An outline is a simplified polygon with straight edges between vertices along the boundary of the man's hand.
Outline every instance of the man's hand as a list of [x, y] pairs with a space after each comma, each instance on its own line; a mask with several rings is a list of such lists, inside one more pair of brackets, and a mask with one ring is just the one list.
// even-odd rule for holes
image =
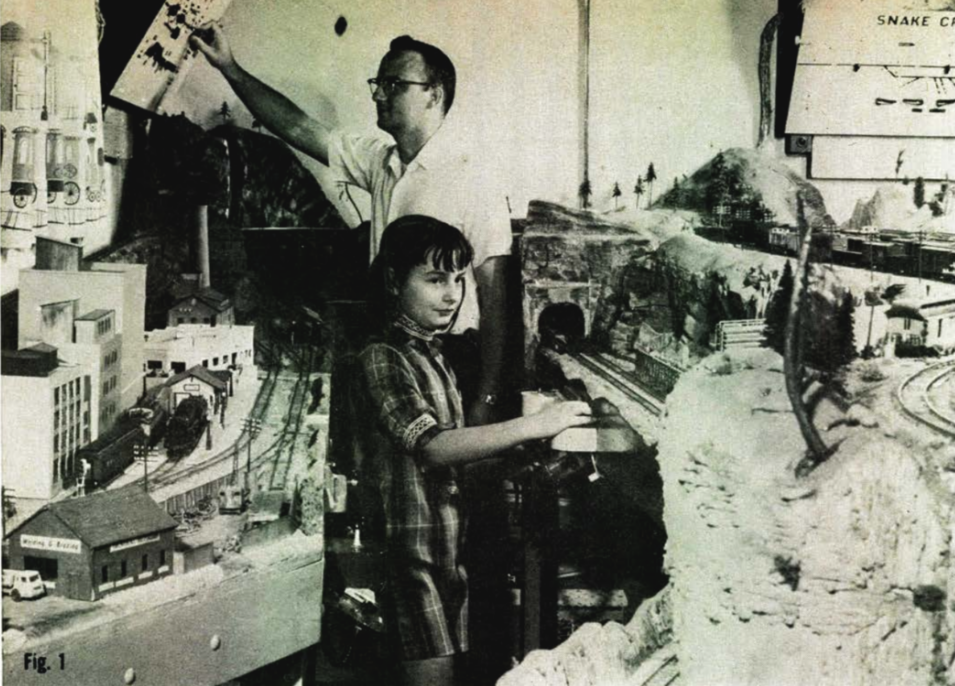
[[206, 22], [189, 37], [189, 44], [204, 55], [210, 63], [228, 78], [235, 74], [237, 65], [230, 46], [221, 25], [217, 22]]

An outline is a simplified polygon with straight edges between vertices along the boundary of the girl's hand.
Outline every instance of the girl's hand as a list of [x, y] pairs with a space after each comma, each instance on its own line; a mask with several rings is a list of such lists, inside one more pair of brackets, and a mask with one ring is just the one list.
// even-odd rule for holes
[[592, 420], [591, 408], [588, 403], [581, 401], [562, 401], [545, 407], [541, 411], [526, 417], [530, 424], [531, 431], [534, 438], [546, 438], [554, 436], [571, 427], [585, 425]]

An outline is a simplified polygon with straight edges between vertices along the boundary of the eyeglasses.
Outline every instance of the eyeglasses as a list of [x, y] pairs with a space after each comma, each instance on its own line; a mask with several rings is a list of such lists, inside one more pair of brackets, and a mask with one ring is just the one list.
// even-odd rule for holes
[[426, 87], [434, 85], [429, 82], [420, 82], [389, 78], [385, 79], [371, 78], [367, 80], [372, 96], [374, 96], [380, 87], [387, 97], [393, 96], [399, 89], [399, 87], [409, 85], [418, 85]]

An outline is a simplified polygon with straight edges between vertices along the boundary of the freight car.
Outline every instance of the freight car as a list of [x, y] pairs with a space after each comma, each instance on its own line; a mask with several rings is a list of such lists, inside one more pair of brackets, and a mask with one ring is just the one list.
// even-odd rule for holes
[[[163, 437], [166, 421], [166, 412], [157, 406], [133, 408], [120, 418], [112, 428], [98, 436], [96, 440], [79, 450], [77, 454], [77, 464], [82, 464], [81, 460], [85, 460], [90, 466], [86, 487], [89, 490], [104, 487], [127, 468], [133, 461], [136, 446], [146, 444], [151, 447]], [[148, 436], [144, 429], [149, 426]]]
[[169, 421], [166, 430], [165, 445], [168, 458], [174, 460], [179, 459], [193, 451], [201, 438], [208, 424], [208, 401], [202, 396], [190, 396], [179, 403], [173, 416]]
[[77, 452], [78, 464], [84, 460], [90, 465], [87, 486], [90, 490], [104, 487], [133, 462], [135, 446], [142, 445], [145, 439], [145, 434], [140, 426], [119, 422], [113, 428], [101, 435], [94, 441]]

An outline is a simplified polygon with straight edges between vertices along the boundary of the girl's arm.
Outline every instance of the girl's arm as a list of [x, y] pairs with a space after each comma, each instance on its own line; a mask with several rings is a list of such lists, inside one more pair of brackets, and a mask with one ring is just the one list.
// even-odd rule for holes
[[579, 401], [568, 401], [549, 406], [535, 414], [489, 425], [445, 430], [438, 433], [420, 449], [425, 462], [433, 466], [447, 466], [471, 462], [490, 457], [501, 451], [531, 440], [551, 437], [570, 427], [587, 424], [592, 420], [589, 404]]

